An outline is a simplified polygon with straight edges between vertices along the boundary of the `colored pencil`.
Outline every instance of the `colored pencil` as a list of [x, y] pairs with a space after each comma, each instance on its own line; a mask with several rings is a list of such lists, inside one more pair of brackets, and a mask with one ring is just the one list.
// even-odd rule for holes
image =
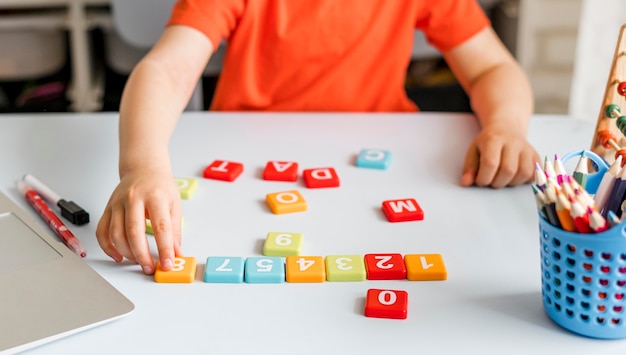
[[585, 152], [583, 151], [576, 167], [573, 174], [574, 179], [584, 188], [586, 187], [587, 177], [589, 173], [588, 168], [588, 159]]
[[563, 191], [557, 190], [556, 192], [557, 198], [555, 204], [555, 209], [561, 225], [564, 230], [572, 232], [576, 232], [577, 230], [576, 224], [575, 224], [571, 214], [571, 204]]
[[605, 218], [596, 210], [588, 206], [587, 212], [589, 219], [589, 226], [592, 232], [598, 233], [607, 230], [609, 227], [607, 222]]
[[576, 200], [573, 196], [568, 196], [571, 204], [571, 215], [574, 221], [576, 228], [579, 233], [590, 233], [591, 231], [589, 224], [589, 216], [582, 204]]
[[569, 176], [561, 160], [560, 159], [557, 154], [555, 154], [554, 159], [554, 168], [556, 175], [558, 184], [562, 184], [563, 182], [564, 177]]
[[594, 200], [598, 208], [602, 208], [606, 205], [609, 195], [622, 168], [621, 167], [622, 157], [621, 155], [616, 158], [614, 162], [605, 172], [602, 178], [595, 195]]

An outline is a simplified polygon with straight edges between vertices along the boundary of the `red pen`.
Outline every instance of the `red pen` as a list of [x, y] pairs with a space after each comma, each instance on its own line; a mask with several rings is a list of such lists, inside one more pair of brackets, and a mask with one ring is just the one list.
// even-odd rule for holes
[[40, 195], [23, 181], [19, 181], [17, 183], [19, 191], [23, 193], [26, 199], [51, 228], [73, 252], [81, 257], [86, 257], [86, 252], [79, 241], [67, 227], [63, 223], [50, 208]]

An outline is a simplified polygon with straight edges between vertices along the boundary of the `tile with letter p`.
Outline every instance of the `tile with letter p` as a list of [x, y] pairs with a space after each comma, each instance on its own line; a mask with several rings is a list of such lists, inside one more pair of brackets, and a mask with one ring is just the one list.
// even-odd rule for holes
[[327, 281], [362, 281], [366, 279], [366, 273], [364, 261], [362, 255], [331, 255], [326, 257], [325, 261], [326, 263], [326, 267]]
[[283, 258], [279, 257], [248, 257], [245, 261], [244, 281], [248, 283], [281, 283], [285, 282], [285, 267]]
[[210, 256], [206, 261], [204, 277], [204, 282], [209, 283], [239, 283], [243, 282], [244, 270], [244, 259], [240, 257]]
[[176, 257], [173, 261], [173, 266], [171, 270], [165, 271], [160, 268], [160, 262], [158, 263], [154, 276], [155, 281], [159, 283], [190, 283], [194, 282], [196, 275], [196, 259], [193, 257]]

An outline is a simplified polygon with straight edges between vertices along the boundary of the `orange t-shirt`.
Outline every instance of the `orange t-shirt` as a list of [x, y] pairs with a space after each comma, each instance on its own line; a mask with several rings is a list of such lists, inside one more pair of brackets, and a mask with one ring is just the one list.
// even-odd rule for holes
[[239, 111], [247, 110], [286, 111], [350, 111], [407, 112], [416, 111], [417, 107], [406, 95], [404, 88], [407, 67], [411, 57], [414, 29], [422, 30], [430, 44], [442, 51], [450, 49], [462, 43], [489, 25], [489, 21], [475, 0], [177, 0], [169, 23], [192, 27], [205, 34], [216, 48], [225, 39], [228, 46], [223, 67], [213, 100], [211, 110]]

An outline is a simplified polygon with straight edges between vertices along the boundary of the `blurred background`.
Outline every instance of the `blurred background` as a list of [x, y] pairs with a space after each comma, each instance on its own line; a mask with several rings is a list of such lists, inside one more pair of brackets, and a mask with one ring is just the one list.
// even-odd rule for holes
[[[167, 10], [175, 0], [0, 0], [0, 112], [73, 112], [117, 111], [121, 93], [129, 72], [154, 41], [167, 18]], [[592, 4], [590, 0], [480, 0], [496, 31], [530, 78], [534, 91], [537, 113], [569, 114], [578, 118], [595, 121], [600, 107], [622, 21], [626, 23], [626, 1], [606, 0]], [[412, 62], [407, 72], [406, 91], [423, 111], [469, 111], [468, 100], [437, 52], [428, 45], [420, 34], [416, 32]], [[222, 47], [207, 68], [189, 109], [205, 109], [209, 106], [220, 69]]]

